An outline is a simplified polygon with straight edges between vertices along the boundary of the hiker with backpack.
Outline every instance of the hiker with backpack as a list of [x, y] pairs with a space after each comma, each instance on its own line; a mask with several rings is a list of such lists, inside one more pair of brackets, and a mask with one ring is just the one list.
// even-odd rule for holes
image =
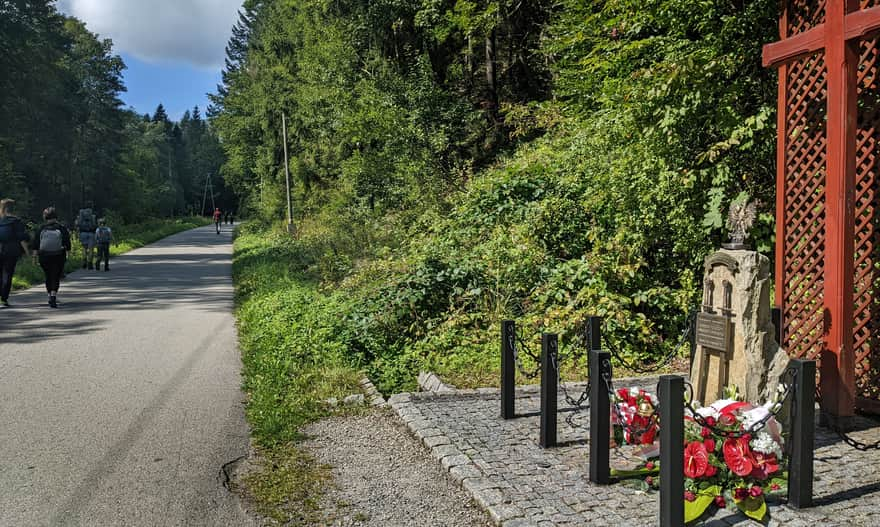
[[57, 214], [54, 207], [49, 207], [43, 211], [44, 223], [34, 235], [32, 243], [34, 259], [39, 261], [45, 275], [46, 287], [49, 298], [48, 303], [51, 308], [57, 308], [57, 295], [68, 252], [71, 250], [70, 231], [58, 221]]
[[13, 215], [15, 202], [11, 199], [2, 199], [0, 203], [0, 309], [9, 308], [8, 299], [11, 291], [13, 277], [18, 260], [22, 254], [28, 254], [27, 242], [28, 238], [27, 229], [22, 220]]
[[75, 221], [75, 227], [79, 234], [79, 239], [83, 249], [83, 261], [82, 268], [91, 270], [93, 268], [93, 262], [95, 246], [95, 233], [97, 226], [97, 219], [91, 207], [79, 209], [78, 215]]
[[95, 269], [100, 270], [102, 259], [104, 262], [104, 272], [109, 271], [110, 245], [112, 241], [112, 230], [107, 226], [104, 218], [100, 218], [98, 221], [98, 227], [95, 232], [95, 236], [97, 248], [97, 259], [95, 263]]

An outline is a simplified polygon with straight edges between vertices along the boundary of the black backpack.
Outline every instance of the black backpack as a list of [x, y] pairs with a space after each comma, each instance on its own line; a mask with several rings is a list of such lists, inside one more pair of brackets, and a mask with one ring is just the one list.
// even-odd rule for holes
[[0, 256], [7, 256], [11, 255], [15, 256], [19, 256], [19, 241], [16, 235], [16, 226], [19, 221], [17, 218], [7, 218], [0, 219]]

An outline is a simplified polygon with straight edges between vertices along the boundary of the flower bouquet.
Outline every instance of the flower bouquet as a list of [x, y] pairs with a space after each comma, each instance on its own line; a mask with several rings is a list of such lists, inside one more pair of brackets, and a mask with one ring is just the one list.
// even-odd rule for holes
[[651, 445], [655, 441], [659, 426], [656, 412], [657, 400], [656, 396], [636, 387], [616, 389], [613, 405], [612, 420], [615, 442], [619, 445], [625, 444], [636, 445]]
[[[685, 440], [684, 463], [685, 487], [685, 521], [690, 522], [703, 515], [711, 505], [724, 509], [731, 502], [750, 518], [762, 521], [767, 513], [765, 495], [785, 492], [786, 474], [782, 471], [783, 443], [780, 425], [769, 412], [775, 403], [755, 407], [748, 403], [724, 398], [707, 407], [695, 409], [696, 414], [688, 414], [685, 418]], [[764, 426], [756, 426], [754, 432], [749, 433], [753, 426], [763, 422]]]

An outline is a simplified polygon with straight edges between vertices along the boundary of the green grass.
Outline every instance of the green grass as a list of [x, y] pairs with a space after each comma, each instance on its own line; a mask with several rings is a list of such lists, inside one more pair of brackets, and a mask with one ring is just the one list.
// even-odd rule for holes
[[340, 399], [347, 395], [360, 392], [359, 382], [361, 374], [346, 357], [346, 345], [341, 337], [343, 321], [332, 315], [339, 312], [335, 297], [321, 292], [315, 279], [308, 272], [310, 260], [303, 246], [289, 237], [281, 228], [269, 231], [258, 231], [245, 226], [236, 240], [233, 273], [235, 283], [240, 345], [243, 363], [243, 387], [248, 397], [246, 412], [261, 459], [260, 469], [244, 479], [244, 492], [264, 515], [284, 525], [306, 525], [316, 522], [320, 514], [318, 502], [328, 482], [327, 471], [298, 446], [302, 426], [336, 411], [323, 402], [332, 397]]
[[[210, 224], [210, 220], [199, 217], [189, 217], [176, 219], [155, 219], [140, 223], [118, 226], [110, 225], [113, 231], [115, 241], [111, 248], [111, 257], [120, 255], [132, 250], [149, 244], [176, 233], [198, 227]], [[44, 277], [42, 269], [30, 258], [23, 258], [19, 261], [13, 281], [13, 288], [18, 289], [31, 287], [43, 281]], [[72, 250], [69, 254], [65, 269], [68, 274], [81, 267], [82, 257], [82, 248], [76, 237], [76, 233], [71, 233]]]

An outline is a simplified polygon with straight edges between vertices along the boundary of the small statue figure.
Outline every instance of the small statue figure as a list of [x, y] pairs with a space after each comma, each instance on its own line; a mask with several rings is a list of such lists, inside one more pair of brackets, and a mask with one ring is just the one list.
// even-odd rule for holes
[[757, 216], [758, 201], [749, 202], [746, 201], [738, 203], [735, 202], [731, 204], [728, 217], [727, 224], [730, 234], [730, 242], [726, 244], [721, 244], [723, 248], [731, 250], [743, 250], [748, 249], [744, 242], [748, 235], [748, 231], [752, 226]]

